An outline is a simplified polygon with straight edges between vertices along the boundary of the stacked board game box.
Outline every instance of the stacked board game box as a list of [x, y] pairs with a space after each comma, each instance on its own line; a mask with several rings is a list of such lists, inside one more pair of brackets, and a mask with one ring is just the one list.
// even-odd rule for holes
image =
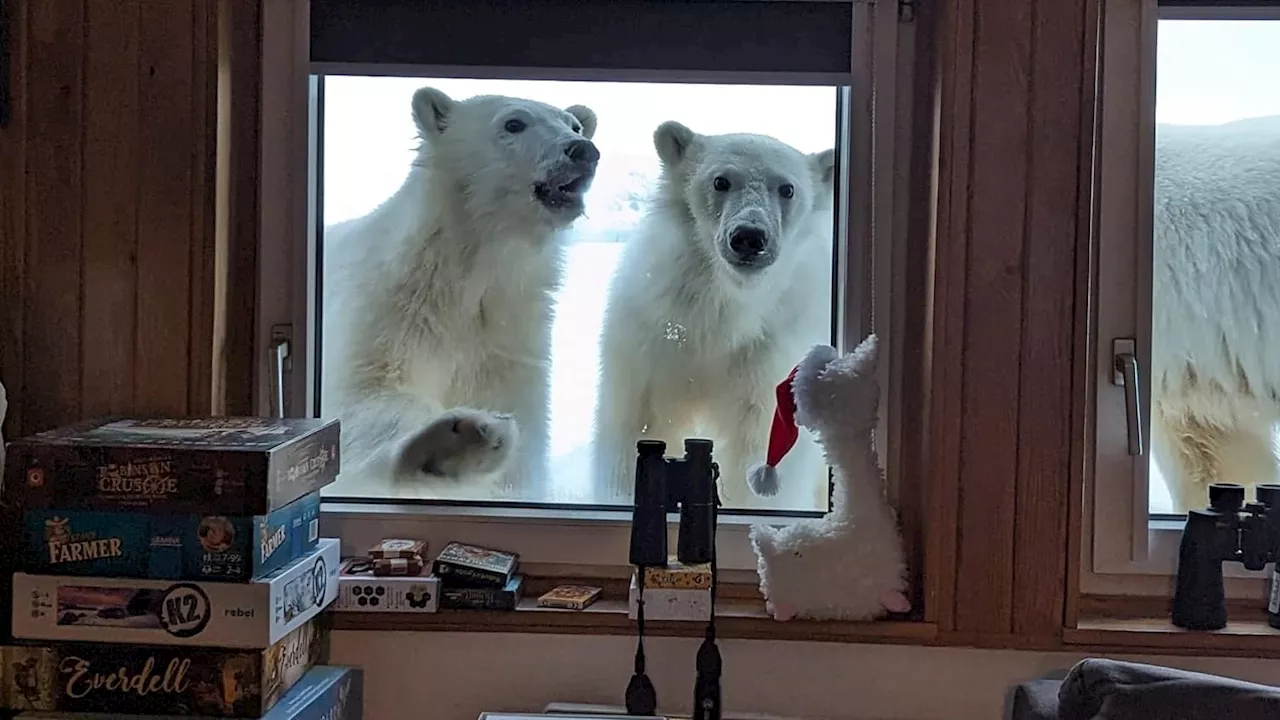
[[440, 608], [456, 609], [515, 610], [522, 597], [523, 577], [518, 571], [520, 557], [514, 553], [495, 550], [452, 541], [442, 550], [433, 563], [433, 572], [440, 580]]
[[433, 574], [424, 559], [426, 541], [393, 538], [382, 540], [367, 551], [366, 556], [344, 559], [339, 581], [339, 594], [334, 609], [339, 612], [427, 613], [436, 612], [439, 606], [439, 579]]
[[[357, 668], [330, 666], [314, 667], [298, 680], [264, 716], [260, 720], [361, 720], [363, 707], [363, 672]], [[25, 720], [160, 720], [188, 717], [185, 713], [147, 716], [137, 715], [58, 711], [54, 712], [23, 712], [15, 717]]]
[[88, 717], [87, 713], [258, 718], [271, 713], [306, 673], [325, 662], [327, 644], [317, 616], [337, 598], [340, 541], [319, 537], [320, 489], [337, 479], [340, 432], [339, 422], [309, 419], [201, 418], [195, 419], [109, 419], [79, 424], [14, 441], [8, 447], [3, 500], [18, 513], [17, 571], [11, 579], [13, 643], [3, 649], [0, 696], [4, 708], [41, 713], [30, 717]]

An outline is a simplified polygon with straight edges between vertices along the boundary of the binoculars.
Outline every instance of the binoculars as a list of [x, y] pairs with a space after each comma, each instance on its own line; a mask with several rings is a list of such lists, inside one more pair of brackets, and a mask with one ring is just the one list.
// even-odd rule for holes
[[712, 456], [713, 441], [705, 439], [684, 439], [684, 457], [665, 457], [666, 443], [658, 440], [638, 440], [630, 550], [630, 563], [637, 567], [664, 567], [668, 561], [667, 513], [674, 512], [680, 513], [677, 559], [685, 565], [711, 562], [714, 552], [716, 516], [719, 499], [717, 488], [719, 469]]
[[[1280, 484], [1256, 485], [1256, 502], [1245, 503], [1245, 487], [1236, 484], [1216, 483], [1209, 486], [1209, 505], [1206, 509], [1189, 511], [1179, 550], [1179, 560], [1172, 609], [1172, 623], [1179, 627], [1192, 630], [1218, 630], [1227, 625], [1222, 562], [1240, 562], [1247, 570], [1260, 571], [1280, 557]], [[1280, 610], [1273, 602], [1269, 610], [1269, 625], [1280, 628]]]

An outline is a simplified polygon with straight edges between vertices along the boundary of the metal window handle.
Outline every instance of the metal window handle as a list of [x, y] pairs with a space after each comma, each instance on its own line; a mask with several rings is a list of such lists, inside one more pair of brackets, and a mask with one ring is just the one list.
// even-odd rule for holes
[[277, 325], [272, 327], [271, 355], [272, 365], [271, 410], [271, 418], [282, 418], [287, 417], [286, 386], [286, 373], [289, 369], [290, 361], [291, 337], [291, 327], [287, 325]]
[[1136, 351], [1136, 344], [1134, 340], [1126, 338], [1113, 340], [1113, 369], [1112, 384], [1124, 388], [1127, 426], [1128, 454], [1132, 456], [1143, 456], [1144, 450], [1143, 425], [1141, 415], [1141, 404], [1140, 369]]

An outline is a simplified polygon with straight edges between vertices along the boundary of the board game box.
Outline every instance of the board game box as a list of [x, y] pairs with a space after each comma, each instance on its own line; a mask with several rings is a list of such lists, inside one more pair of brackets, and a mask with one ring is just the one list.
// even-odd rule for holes
[[340, 426], [337, 420], [244, 418], [223, 417], [187, 419], [109, 419], [77, 424], [12, 441], [5, 470], [6, 500], [28, 509], [83, 510], [238, 516], [263, 516], [335, 481], [339, 467]]
[[467, 587], [505, 587], [515, 573], [518, 563], [518, 554], [494, 550], [457, 542], [450, 542], [437, 557], [433, 565], [433, 571], [446, 586]]
[[340, 541], [323, 538], [313, 552], [253, 583], [177, 582], [162, 580], [15, 574], [13, 580], [13, 635], [20, 639], [262, 649], [270, 646], [318, 614], [337, 597]]
[[439, 606], [440, 582], [434, 575], [398, 576], [383, 576], [375, 575], [372, 568], [372, 561], [367, 558], [353, 558], [345, 561], [340, 576], [339, 594], [333, 608], [335, 612], [386, 612], [413, 613], [436, 612]]
[[[363, 711], [363, 672], [357, 668], [330, 666], [316, 666], [306, 673], [260, 720], [361, 720]], [[70, 712], [25, 712], [15, 716], [20, 720], [178, 720], [185, 717], [177, 714], [152, 716]]]
[[440, 590], [440, 607], [450, 609], [499, 610], [506, 611], [515, 610], [522, 597], [523, 575], [515, 574], [503, 588], [491, 587], [461, 587], [445, 584]]
[[16, 710], [196, 715], [218, 717], [261, 717], [313, 666], [326, 660], [328, 635], [317, 619], [300, 626], [273, 646], [260, 651], [162, 646], [125, 646], [103, 643], [62, 643], [53, 645], [0, 647], [0, 707]]
[[26, 513], [23, 549], [25, 572], [43, 574], [244, 582], [269, 574], [315, 548], [319, 538], [320, 495], [318, 490], [264, 516], [160, 515], [144, 513], [33, 509]]

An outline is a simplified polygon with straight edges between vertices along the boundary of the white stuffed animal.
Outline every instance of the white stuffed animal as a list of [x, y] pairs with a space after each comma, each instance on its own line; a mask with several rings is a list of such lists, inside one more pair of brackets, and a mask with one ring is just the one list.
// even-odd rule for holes
[[877, 422], [879, 388], [876, 376], [877, 338], [871, 334], [851, 353], [841, 357], [832, 346], [816, 345], [778, 388], [778, 404], [770, 434], [768, 463], [754, 467], [747, 478], [754, 492], [768, 496], [777, 491], [776, 466], [798, 435], [797, 423], [817, 435], [834, 475], [831, 510], [821, 518], [800, 520], [784, 527], [753, 525], [749, 536], [757, 556], [761, 590], [771, 616], [780, 621], [795, 617], [811, 619], [870, 620], [891, 612], [908, 612], [905, 558], [895, 514], [887, 501], [872, 434]]

